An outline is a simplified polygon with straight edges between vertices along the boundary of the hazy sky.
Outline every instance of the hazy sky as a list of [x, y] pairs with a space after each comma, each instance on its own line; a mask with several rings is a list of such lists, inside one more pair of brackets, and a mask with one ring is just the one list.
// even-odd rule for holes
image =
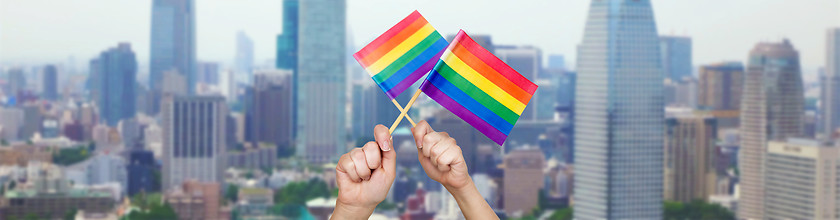
[[[840, 26], [840, 0], [652, 0], [660, 34], [671, 34], [691, 36], [694, 42], [694, 65], [727, 60], [744, 60], [750, 48], [759, 41], [775, 41], [787, 36], [800, 51], [803, 65], [808, 68], [823, 66], [824, 61], [826, 28]], [[576, 44], [580, 43], [589, 0], [537, 0], [527, 1], [493, 0], [460, 1], [424, 0], [348, 0], [348, 29], [357, 48], [367, 43], [416, 8], [444, 35], [455, 33], [460, 27], [471, 34], [491, 34], [496, 44], [533, 45], [542, 49], [544, 54], [565, 54], [569, 63], [574, 61]], [[141, 64], [149, 60], [150, 0], [0, 0], [0, 62], [62, 62], [72, 55], [78, 63], [84, 63], [103, 50], [122, 42], [130, 42]], [[196, 24], [198, 59], [230, 63], [234, 56], [236, 31], [243, 30], [254, 39], [257, 63], [274, 58], [276, 35], [281, 32], [282, 0], [196, 0], [197, 8]]]

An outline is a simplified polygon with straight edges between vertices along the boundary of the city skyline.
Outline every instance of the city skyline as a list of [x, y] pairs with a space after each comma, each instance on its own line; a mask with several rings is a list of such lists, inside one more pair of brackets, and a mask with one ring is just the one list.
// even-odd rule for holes
[[[802, 52], [803, 74], [816, 73], [816, 68], [825, 65], [825, 29], [840, 26], [840, 14], [832, 13], [840, 10], [840, 2], [825, 1], [808, 4], [781, 0], [767, 1], [756, 0], [732, 2], [720, 0], [716, 2], [682, 2], [653, 0], [660, 35], [686, 35], [694, 38], [694, 65], [730, 60], [744, 60], [750, 45], [760, 41], [776, 41], [785, 37], [796, 43]], [[48, 2], [56, 7], [44, 8], [45, 0], [21, 1], [7, 0], [0, 3], [0, 58], [0, 63], [64, 62], [72, 55], [78, 67], [103, 48], [118, 42], [130, 42], [136, 49], [139, 64], [149, 63], [149, 26], [151, 1], [113, 2], [96, 0]], [[415, 9], [424, 13], [442, 34], [455, 34], [459, 28], [478, 34], [490, 34], [498, 44], [521, 45], [533, 45], [543, 50], [544, 54], [565, 54], [570, 65], [575, 63], [575, 49], [583, 35], [583, 22], [588, 3], [584, 1], [539, 1], [525, 6], [514, 2], [493, 1], [483, 4], [482, 10], [475, 9], [469, 10], [469, 16], [459, 15], [460, 10], [475, 2], [451, 2], [449, 7], [443, 7], [437, 2], [376, 1], [348, 2], [347, 23], [353, 46], [365, 45], [394, 20]], [[255, 44], [255, 61], [260, 64], [276, 57], [276, 36], [282, 33], [282, 1], [254, 0], [243, 2], [211, 1], [196, 3], [196, 32], [197, 56], [199, 60], [219, 61], [232, 66], [236, 34], [240, 29], [252, 36]], [[30, 17], [23, 19], [14, 19], [37, 12], [56, 16]], [[497, 14], [503, 10], [522, 19], [511, 19]], [[72, 7], [80, 3], [99, 7]], [[780, 13], [797, 14], [801, 16], [776, 16]], [[50, 40], [53, 35], [64, 36], [59, 40]], [[710, 9], [719, 12], [709, 15]], [[504, 26], [506, 31], [495, 31]], [[99, 19], [104, 16], [114, 19]]]

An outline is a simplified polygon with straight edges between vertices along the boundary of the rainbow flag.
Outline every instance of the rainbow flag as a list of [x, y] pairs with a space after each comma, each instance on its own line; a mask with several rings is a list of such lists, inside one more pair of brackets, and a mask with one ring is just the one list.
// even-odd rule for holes
[[443, 51], [449, 43], [435, 30], [419, 12], [415, 11], [353, 55], [356, 60], [362, 65], [373, 79], [392, 100], [431, 70], [438, 61]]
[[431, 98], [477, 129], [496, 143], [501, 146], [533, 95], [538, 86], [530, 81], [478, 44], [461, 29], [451, 44], [447, 47], [440, 60], [421, 85], [420, 89]]

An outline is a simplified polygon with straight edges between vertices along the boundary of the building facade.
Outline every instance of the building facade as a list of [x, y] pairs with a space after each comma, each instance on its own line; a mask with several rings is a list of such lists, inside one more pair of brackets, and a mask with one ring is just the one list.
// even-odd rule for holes
[[651, 1], [600, 0], [591, 2], [582, 44], [578, 48], [578, 67], [575, 110], [575, 137], [574, 219], [660, 219], [662, 214], [664, 119], [663, 71], [661, 67], [659, 42]]
[[719, 63], [701, 66], [699, 72], [698, 105], [700, 108], [717, 111], [731, 111], [740, 109], [741, 97], [744, 81], [744, 67], [742, 63], [738, 62], [723, 62]]
[[821, 105], [821, 116], [822, 122], [820, 136], [826, 139], [833, 139], [838, 137], [837, 130], [840, 126], [840, 28], [832, 28], [827, 31], [826, 50], [826, 62], [825, 75], [821, 80], [822, 84]]
[[299, 2], [298, 51], [297, 76], [295, 80], [296, 112], [296, 133], [297, 153], [308, 161], [316, 164], [328, 162], [336, 159], [346, 148], [345, 107], [346, 91], [346, 65], [346, 0], [313, 0]]
[[236, 55], [235, 59], [236, 71], [245, 78], [250, 80], [253, 73], [254, 57], [254, 44], [252, 39], [243, 31], [239, 31], [237, 34]]
[[195, 90], [196, 74], [195, 15], [194, 0], [153, 0], [152, 4], [151, 19], [149, 85], [152, 100], [150, 112], [152, 116], [159, 112], [160, 103], [162, 86], [164, 79], [164, 72], [173, 70], [182, 75], [186, 82], [185, 90], [190, 94], [194, 94]]
[[221, 208], [221, 191], [219, 182], [204, 182], [193, 180], [188, 180], [165, 192], [165, 201], [170, 204], [178, 216], [178, 219], [187, 220], [220, 220], [229, 219], [230, 215], [224, 215]]
[[717, 181], [717, 176], [715, 164], [717, 129], [715, 118], [708, 114], [694, 112], [693, 109], [688, 108], [672, 109], [666, 109], [664, 164], [664, 200], [687, 202], [695, 200], [706, 200], [709, 196], [714, 194]]
[[785, 141], [772, 141], [768, 143], [767, 151], [765, 183], [766, 187], [765, 208], [765, 219], [837, 219], [838, 189], [837, 181], [840, 158], [840, 151], [838, 147], [826, 142], [820, 142], [808, 139], [789, 139]]
[[117, 47], [109, 49], [101, 53], [94, 63], [98, 65], [90, 67], [100, 73], [95, 82], [100, 92], [96, 101], [99, 108], [99, 114], [103, 121], [109, 126], [116, 126], [120, 120], [134, 117], [136, 113], [136, 98], [135, 91], [137, 68], [137, 60], [135, 54], [128, 43], [120, 43]]
[[766, 171], [762, 165], [765, 160], [767, 141], [782, 140], [800, 135], [802, 131], [802, 125], [801, 121], [804, 109], [803, 85], [800, 70], [798, 53], [787, 39], [777, 43], [759, 43], [750, 52], [749, 61], [745, 75], [745, 81], [741, 105], [740, 124], [740, 139], [741, 143], [738, 164], [740, 172], [740, 191], [737, 218], [763, 219], [765, 195], [764, 175]]
[[55, 65], [46, 65], [43, 70], [43, 74], [42, 78], [43, 82], [43, 91], [42, 95], [45, 99], [54, 101], [58, 99], [58, 74], [57, 69]]
[[665, 73], [665, 76], [676, 82], [680, 82], [687, 77], [692, 77], [693, 73], [692, 54], [692, 40], [690, 37], [674, 36], [660, 36], [660, 46], [662, 63], [662, 67]]
[[538, 181], [544, 179], [543, 170], [545, 166], [545, 155], [538, 149], [516, 149], [504, 157], [504, 178], [503, 182], [504, 188], [503, 196], [504, 200], [504, 210], [509, 215], [525, 215], [537, 206], [540, 191], [543, 187], [544, 181]]
[[292, 129], [294, 125], [292, 118], [292, 112], [294, 108], [292, 104], [292, 74], [290, 70], [264, 70], [256, 72], [254, 80], [253, 102], [250, 111], [253, 140], [255, 145], [261, 142], [269, 143], [283, 149], [289, 148], [293, 148]]
[[161, 106], [162, 115], [163, 139], [162, 190], [166, 191], [173, 187], [177, 186], [186, 180], [191, 179], [203, 182], [221, 182], [223, 178], [223, 172], [225, 168], [226, 152], [226, 126], [228, 110], [224, 98], [220, 96], [193, 96], [189, 97], [170, 97], [165, 99]]

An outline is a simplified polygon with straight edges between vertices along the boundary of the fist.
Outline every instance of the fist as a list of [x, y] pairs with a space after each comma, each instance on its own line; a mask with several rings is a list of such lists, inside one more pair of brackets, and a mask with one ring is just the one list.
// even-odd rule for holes
[[458, 189], [470, 185], [471, 181], [465, 161], [462, 152], [455, 139], [450, 137], [447, 132], [435, 132], [425, 120], [418, 123], [412, 130], [418, 149], [418, 158], [421, 165], [430, 178], [440, 183], [448, 189]]
[[385, 126], [381, 125], [377, 125], [374, 129], [376, 142], [369, 142], [360, 148], [355, 148], [340, 157], [336, 170], [336, 179], [339, 190], [337, 203], [346, 207], [373, 211], [373, 208], [385, 199], [388, 192], [395, 178], [396, 152], [390, 147], [393, 146], [390, 134]]

